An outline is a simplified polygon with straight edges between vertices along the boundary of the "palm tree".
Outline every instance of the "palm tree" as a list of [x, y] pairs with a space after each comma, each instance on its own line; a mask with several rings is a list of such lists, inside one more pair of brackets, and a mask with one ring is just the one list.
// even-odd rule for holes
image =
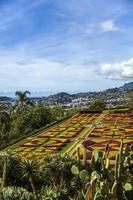
[[21, 161], [20, 167], [21, 169], [22, 177], [27, 179], [31, 186], [34, 196], [36, 197], [36, 190], [34, 181], [36, 180], [39, 174], [39, 162], [38, 164], [37, 160], [25, 160]]
[[14, 104], [15, 112], [24, 110], [27, 106], [33, 106], [34, 105], [31, 101], [29, 97], [26, 95], [28, 95], [32, 94], [28, 91], [23, 91], [25, 92], [20, 91], [16, 91], [15, 96], [16, 94], [17, 99], [15, 105]]

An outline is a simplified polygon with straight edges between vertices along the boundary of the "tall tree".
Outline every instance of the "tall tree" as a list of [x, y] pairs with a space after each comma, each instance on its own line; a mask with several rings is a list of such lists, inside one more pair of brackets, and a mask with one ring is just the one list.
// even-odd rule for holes
[[23, 91], [25, 92], [20, 91], [16, 91], [15, 96], [16, 94], [17, 99], [14, 106], [15, 109], [13, 110], [16, 112], [21, 111], [28, 107], [29, 106], [33, 106], [34, 105], [30, 98], [27, 96], [31, 94], [29, 91]]
[[90, 110], [95, 111], [103, 111], [106, 107], [106, 106], [105, 102], [101, 99], [97, 99], [93, 101], [90, 105]]
[[52, 116], [54, 121], [55, 120], [59, 120], [63, 117], [64, 113], [64, 111], [62, 107], [58, 105], [56, 105], [52, 107], [51, 110]]

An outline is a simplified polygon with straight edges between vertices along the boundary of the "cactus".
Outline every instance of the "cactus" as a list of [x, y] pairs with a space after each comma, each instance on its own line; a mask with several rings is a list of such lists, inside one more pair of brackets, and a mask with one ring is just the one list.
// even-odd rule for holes
[[88, 181], [90, 177], [89, 178], [89, 174], [87, 170], [84, 170], [80, 171], [79, 175], [80, 179], [84, 181]]
[[83, 155], [82, 164], [84, 166], [86, 166], [87, 162], [87, 150], [83, 145], [79, 145], [81, 146], [78, 146], [76, 150], [77, 160], [80, 160], [80, 152], [81, 150]]
[[116, 179], [114, 183], [115, 184], [113, 184], [111, 192], [112, 192], [113, 195], [114, 193], [115, 197], [117, 195], [118, 183]]
[[[126, 144], [125, 147], [122, 140], [121, 144], [120, 149], [116, 156], [115, 165], [115, 167], [110, 165], [110, 161], [108, 157], [108, 154], [109, 144], [106, 145], [105, 152], [104, 154], [96, 150], [93, 151], [91, 160], [90, 164], [91, 172], [91, 176], [86, 169], [78, 172], [78, 170], [76, 170], [76, 174], [80, 179], [85, 186], [84, 191], [86, 197], [84, 198], [87, 200], [104, 200], [109, 199], [113, 200], [122, 199], [126, 199], [126, 195], [125, 197], [126, 192], [131, 192], [129, 191], [133, 190], [133, 185], [131, 184], [133, 181], [133, 176], [128, 174], [130, 174], [130, 169], [132, 174], [131, 166], [130, 164], [132, 163], [133, 155], [129, 153], [129, 148]], [[73, 167], [74, 170], [72, 170], [75, 174], [75, 168]], [[84, 152], [83, 155], [85, 155]]]
[[71, 170], [72, 174], [77, 175], [79, 174], [79, 170], [77, 166], [73, 165], [71, 168]]
[[93, 154], [95, 162], [97, 162], [99, 158], [99, 154], [98, 150], [95, 149], [93, 152]]
[[105, 165], [105, 169], [108, 169], [110, 165], [110, 161], [107, 157]]
[[85, 147], [83, 145], [82, 147], [83, 157], [82, 161], [82, 165], [85, 166], [86, 166], [87, 162], [87, 151]]
[[117, 180], [118, 175], [117, 171], [118, 173], [118, 154], [116, 155], [115, 168], [115, 179]]
[[121, 155], [123, 153], [123, 149], [124, 143], [123, 145], [123, 140], [121, 141], [120, 150]]
[[93, 170], [95, 166], [95, 162], [94, 157], [93, 155], [90, 162], [90, 166]]
[[124, 152], [123, 152], [125, 156], [129, 156], [130, 155], [129, 151], [129, 147], [126, 143], [125, 149], [124, 147]]
[[125, 191], [131, 191], [133, 188], [131, 183], [126, 183], [124, 186]]
[[109, 151], [109, 144], [107, 143], [106, 147], [105, 145], [105, 150], [103, 155], [103, 159], [106, 159], [108, 157]]
[[91, 174], [91, 180], [97, 180], [95, 179], [100, 180], [100, 175], [97, 171], [93, 171]]
[[101, 191], [104, 196], [109, 194], [110, 190], [110, 185], [108, 181], [106, 179], [103, 183], [103, 185], [101, 185]]
[[76, 150], [76, 154], [77, 160], [80, 160], [80, 146], [78, 146]]
[[133, 144], [131, 145], [130, 146], [130, 150], [133, 151]]

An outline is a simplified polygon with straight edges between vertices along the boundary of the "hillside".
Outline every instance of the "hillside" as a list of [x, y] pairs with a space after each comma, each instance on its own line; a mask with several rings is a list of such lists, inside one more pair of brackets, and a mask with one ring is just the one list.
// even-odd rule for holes
[[55, 94], [56, 95], [51, 95], [47, 97], [44, 97], [43, 99], [46, 103], [50, 104], [54, 104], [61, 103], [59, 104], [66, 103], [71, 103], [72, 101], [72, 100], [80, 98], [88, 98], [88, 100], [91, 100], [95, 98], [100, 98], [108, 100], [113, 99], [111, 98], [115, 99], [123, 97], [127, 92], [132, 91], [133, 91], [133, 82], [129, 82], [120, 87], [116, 88], [107, 89], [107, 90], [99, 92], [93, 92], [83, 93], [71, 94], [63, 92]]
[[4, 96], [0, 96], [0, 101], [5, 101], [3, 102], [7, 101], [11, 101], [12, 99], [8, 97]]

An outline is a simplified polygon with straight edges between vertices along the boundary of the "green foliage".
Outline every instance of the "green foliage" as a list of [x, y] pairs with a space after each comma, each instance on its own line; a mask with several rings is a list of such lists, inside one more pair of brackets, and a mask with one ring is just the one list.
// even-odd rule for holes
[[20, 165], [20, 166], [22, 177], [23, 178], [27, 179], [29, 183], [31, 186], [35, 199], [36, 199], [36, 189], [34, 180], [36, 180], [38, 178], [39, 174], [39, 165], [37, 161], [35, 160], [25, 160], [21, 162]]
[[0, 132], [2, 137], [4, 137], [6, 134], [10, 129], [10, 118], [11, 120], [9, 112], [5, 106], [6, 105], [0, 104]]
[[68, 155], [63, 156], [56, 154], [58, 155], [47, 155], [42, 163], [41, 167], [42, 175], [43, 179], [49, 184], [53, 184], [54, 185], [58, 184], [63, 180], [67, 181], [65, 182], [70, 182], [70, 181], [73, 177], [73, 176], [71, 172], [71, 168], [74, 164], [75, 171], [77, 166], [80, 168], [81, 168], [81, 164], [76, 159], [72, 158]]
[[79, 174], [79, 170], [77, 166], [73, 165], [71, 169], [71, 171], [74, 175], [78, 175]]
[[129, 92], [127, 95], [128, 100], [127, 101], [127, 106], [131, 109], [133, 109], [133, 92]]
[[46, 107], [44, 104], [40, 103], [34, 105], [28, 95], [30, 95], [29, 91], [20, 92], [22, 91], [17, 91], [16, 94], [17, 99], [16, 100], [15, 104], [12, 106], [10, 110], [5, 107], [5, 105], [1, 104], [0, 105], [0, 141], [1, 145], [0, 149], [7, 147], [9, 143], [10, 145], [20, 140], [25, 138], [27, 136], [34, 134], [36, 130], [40, 129], [48, 125], [63, 119], [65, 117], [70, 116], [70, 112], [64, 112], [63, 108], [59, 106], [55, 106], [51, 108]]
[[38, 104], [33, 108], [28, 109], [19, 114], [20, 115], [14, 114], [13, 119], [14, 119], [12, 125], [12, 130], [13, 134], [22, 134], [20, 135], [26, 134], [30, 132], [35, 129], [42, 127], [51, 122], [51, 114], [49, 109], [43, 105], [42, 104]]
[[79, 175], [80, 179], [84, 181], [88, 181], [89, 177], [90, 178], [89, 174], [87, 170], [84, 170], [80, 171]]
[[20, 166], [22, 177], [23, 178], [25, 178], [29, 180], [32, 176], [34, 180], [37, 176], [39, 171], [39, 164], [37, 160], [23, 160], [22, 162], [21, 160]]
[[[124, 200], [131, 199], [127, 197], [129, 196], [130, 197], [132, 193], [133, 189], [133, 175], [132, 154], [129, 153], [129, 149], [126, 145], [125, 147], [122, 141], [121, 146], [119, 151], [117, 155], [116, 156], [115, 166], [110, 165], [109, 159], [108, 157], [109, 145], [106, 146], [104, 154], [95, 150], [94, 151], [92, 155], [92, 159], [90, 164], [91, 170], [92, 168], [91, 172], [84, 170], [79, 171], [78, 175], [81, 180], [83, 183], [83, 193], [84, 199], [95, 200], [101, 199], [105, 200], [109, 199], [110, 200]], [[71, 170], [73, 174], [75, 174], [73, 170]]]
[[66, 113], [66, 115], [71, 116], [79, 113], [81, 110], [80, 108], [76, 107], [77, 108], [72, 108], [69, 110], [65, 111]]
[[9, 151], [2, 151], [4, 152], [0, 152], [0, 159], [2, 168], [1, 166], [2, 175], [1, 173], [2, 178], [1, 187], [2, 188], [4, 188], [6, 184], [7, 178], [7, 173], [10, 163], [10, 161], [14, 158], [16, 158], [16, 155]]
[[63, 118], [64, 116], [64, 110], [61, 106], [55, 105], [57, 106], [53, 106], [51, 109], [51, 112], [53, 120], [54, 121], [55, 120], [59, 120]]
[[97, 162], [99, 157], [99, 153], [97, 149], [96, 148], [93, 152], [93, 154], [95, 162]]
[[22, 112], [24, 110], [28, 107], [34, 106], [34, 105], [31, 100], [27, 95], [30, 95], [30, 92], [28, 91], [23, 91], [25, 92], [20, 91], [16, 91], [15, 96], [16, 94], [17, 99], [13, 107], [13, 112], [18, 113]]
[[[71, 173], [71, 169], [72, 165], [78, 166], [81, 170], [81, 165], [74, 159], [67, 155], [63, 156], [57, 155], [51, 155], [46, 157], [43, 162], [39, 163], [35, 160], [23, 160], [18, 157], [10, 152], [1, 152], [0, 168], [0, 177], [4, 176], [1, 173], [4, 169], [4, 162], [8, 163], [6, 166], [6, 175], [8, 176], [5, 183], [5, 187], [0, 194], [0, 200], [10, 199], [13, 200], [13, 194], [15, 199], [16, 200], [23, 199], [27, 200], [29, 197], [29, 200], [36, 199], [40, 200], [47, 199], [57, 199], [61, 200], [70, 198], [68, 196], [73, 196], [77, 188], [78, 182], [74, 179], [74, 175]], [[27, 193], [22, 194], [20, 187], [26, 188], [22, 190], [25, 191], [27, 190], [33, 193], [32, 198], [31, 197], [31, 193], [27, 192]], [[27, 197], [24, 195], [27, 194]], [[15, 187], [8, 187], [13, 186]]]
[[43, 188], [42, 188], [41, 192], [41, 196], [40, 200], [67, 200], [69, 197], [69, 192], [68, 188], [65, 184], [61, 184], [57, 186], [47, 186]]
[[[116, 164], [114, 168], [108, 161], [108, 144], [105, 150], [105, 154], [99, 152], [97, 155], [97, 159], [94, 159], [96, 153], [93, 153], [93, 166], [92, 162], [87, 164], [84, 170], [80, 162], [74, 159], [67, 155], [63, 156], [59, 155], [49, 155], [45, 157], [43, 162], [39, 163], [34, 160], [22, 160], [17, 156], [13, 155], [9, 152], [4, 152], [1, 154], [0, 167], [0, 172], [4, 170], [4, 162], [8, 163], [6, 166], [6, 175], [8, 175], [5, 184], [6, 187], [0, 190], [0, 200], [22, 200], [30, 200], [34, 199], [41, 200], [63, 200], [67, 199], [76, 200], [96, 200], [100, 199], [107, 200], [128, 200], [133, 199], [129, 197], [131, 197], [133, 188], [133, 174], [132, 157], [122, 143], [120, 150], [116, 158]], [[11, 183], [15, 187], [9, 187]], [[0, 177], [2, 177], [2, 173], [0, 173]], [[32, 191], [33, 194], [29, 193]]]
[[34, 200], [33, 195], [24, 189], [23, 188], [11, 187], [6, 187], [8, 188], [4, 188], [1, 192], [0, 190], [0, 200]]
[[106, 108], [106, 106], [103, 100], [99, 99], [97, 99], [91, 103], [89, 109], [92, 111], [97, 111], [101, 112], [102, 111]]
[[133, 188], [132, 184], [130, 183], [126, 183], [124, 186], [125, 191], [131, 191]]
[[22, 111], [19, 113], [15, 113], [10, 116], [9, 115], [8, 113], [4, 111], [0, 112], [0, 143], [3, 145], [15, 139], [25, 136], [34, 130], [39, 129], [42, 127], [43, 127], [52, 122], [53, 119], [52, 114], [50, 109], [46, 107], [42, 104], [39, 104], [34, 107], [28, 108], [27, 109]]

